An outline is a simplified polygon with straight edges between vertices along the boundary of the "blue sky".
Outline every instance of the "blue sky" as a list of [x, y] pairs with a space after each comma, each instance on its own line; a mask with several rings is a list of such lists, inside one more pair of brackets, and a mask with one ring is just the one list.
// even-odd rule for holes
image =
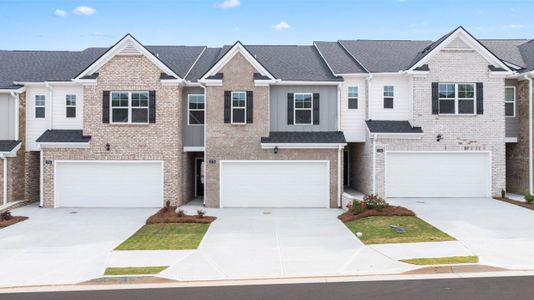
[[463, 26], [478, 38], [534, 38], [534, 1], [460, 0], [420, 0], [269, 0], [113, 0], [1, 0], [0, 5], [0, 49], [30, 49], [79, 50], [93, 46], [110, 46], [129, 31], [145, 45], [200, 45], [217, 46], [234, 43], [237, 39], [248, 44], [309, 44], [315, 40], [362, 39], [436, 39], [459, 25]]

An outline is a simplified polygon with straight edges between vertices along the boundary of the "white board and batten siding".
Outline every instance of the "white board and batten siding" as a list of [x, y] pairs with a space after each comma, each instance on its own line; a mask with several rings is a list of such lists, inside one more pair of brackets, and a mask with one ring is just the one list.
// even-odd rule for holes
[[164, 202], [163, 195], [164, 182], [163, 175], [163, 161], [55, 161], [54, 187], [55, 207], [162, 207]]
[[[340, 93], [341, 97], [340, 99], [341, 113], [341, 130], [344, 134], [347, 142], [365, 142], [367, 135], [367, 127], [365, 122], [367, 114], [367, 83], [365, 78], [357, 77], [359, 78], [354, 78], [344, 77], [345, 80], [342, 85]], [[348, 109], [348, 88], [353, 86], [358, 87], [358, 109]]]
[[402, 152], [386, 151], [385, 171], [386, 197], [435, 197], [439, 198], [456, 197], [491, 197], [491, 153], [484, 151], [470, 151], [456, 152], [452, 151], [436, 152]]
[[220, 161], [220, 207], [315, 207], [328, 208], [330, 195], [329, 161]]

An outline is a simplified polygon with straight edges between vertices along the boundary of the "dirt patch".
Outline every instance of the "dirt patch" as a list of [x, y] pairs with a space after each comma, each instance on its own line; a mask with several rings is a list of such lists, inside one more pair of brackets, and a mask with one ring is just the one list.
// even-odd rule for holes
[[8, 227], [9, 226], [25, 220], [29, 218], [28, 217], [22, 216], [13, 216], [11, 219], [7, 220], [0, 221], [0, 228]]
[[370, 209], [366, 210], [359, 214], [355, 215], [348, 211], [338, 216], [339, 219], [344, 223], [372, 216], [415, 216], [414, 212], [406, 208], [399, 206], [389, 206], [382, 209]]
[[494, 197], [494, 199], [512, 204], [523, 207], [529, 209], [534, 210], [534, 203], [529, 203], [521, 201], [513, 200], [508, 198]]
[[172, 206], [168, 208], [162, 208], [155, 214], [151, 216], [147, 219], [146, 224], [151, 224], [174, 223], [190, 223], [205, 224], [209, 224], [216, 220], [216, 217], [210, 216], [203, 216], [201, 217], [197, 215], [186, 215], [188, 214], [179, 215], [176, 211], [177, 207]]

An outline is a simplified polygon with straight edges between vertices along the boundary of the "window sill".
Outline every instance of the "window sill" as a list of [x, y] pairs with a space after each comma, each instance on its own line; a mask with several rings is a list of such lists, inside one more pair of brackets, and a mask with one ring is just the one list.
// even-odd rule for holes
[[114, 126], [143, 126], [147, 126], [155, 123], [110, 123], [107, 125]]
[[230, 123], [230, 125], [239, 126], [244, 126], [248, 124], [249, 123]]

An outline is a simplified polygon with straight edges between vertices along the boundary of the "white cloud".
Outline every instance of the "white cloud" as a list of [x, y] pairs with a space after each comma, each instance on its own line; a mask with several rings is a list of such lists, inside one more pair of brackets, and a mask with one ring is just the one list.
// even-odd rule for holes
[[54, 12], [54, 15], [59, 17], [63, 17], [67, 16], [67, 14], [64, 10], [60, 9], [56, 9]]
[[240, 6], [240, 0], [224, 0], [224, 1], [218, 4], [217, 3], [217, 7], [224, 9], [228, 9], [238, 7], [236, 6]]
[[499, 28], [504, 29], [519, 29], [527, 27], [526, 25], [522, 24], [510, 24], [506, 25], [503, 25]]
[[77, 7], [72, 11], [76, 14], [81, 15], [91, 15], [95, 13], [96, 11], [96, 9], [86, 6], [80, 6], [78, 7]]
[[273, 28], [277, 30], [282, 30], [289, 29], [291, 26], [287, 23], [288, 22], [283, 21], [279, 22], [280, 23], [274, 25]]

